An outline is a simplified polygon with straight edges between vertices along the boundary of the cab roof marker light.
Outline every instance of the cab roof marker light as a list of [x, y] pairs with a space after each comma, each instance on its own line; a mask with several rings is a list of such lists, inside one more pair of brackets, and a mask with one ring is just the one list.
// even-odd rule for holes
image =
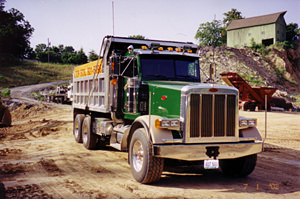
[[149, 48], [146, 46], [141, 46], [142, 50], [147, 50]]
[[163, 51], [163, 47], [159, 47], [158, 49], [159, 51]]
[[168, 47], [168, 51], [172, 52], [173, 50], [173, 48], [172, 47]]
[[181, 52], [183, 51], [179, 48], [174, 49], [177, 51], [175, 52]]

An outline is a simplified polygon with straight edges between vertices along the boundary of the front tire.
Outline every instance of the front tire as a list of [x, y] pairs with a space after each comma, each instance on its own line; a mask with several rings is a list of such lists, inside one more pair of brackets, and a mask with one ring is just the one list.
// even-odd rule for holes
[[253, 154], [255, 155], [252, 155], [235, 159], [232, 159], [220, 160], [220, 166], [224, 174], [228, 176], [235, 177], [245, 177], [252, 173], [254, 171], [256, 164], [257, 158], [257, 154]]
[[83, 142], [82, 139], [82, 126], [84, 118], [84, 115], [82, 114], [77, 114], [74, 121], [73, 126], [73, 133], [75, 140], [77, 143], [81, 143]]
[[90, 116], [86, 116], [83, 121], [82, 130], [82, 136], [83, 144], [85, 148], [91, 150], [91, 149], [95, 149], [97, 145], [97, 135], [92, 133], [91, 128], [91, 118]]
[[147, 138], [145, 130], [141, 128], [138, 128], [133, 134], [130, 144], [129, 153], [129, 157], [132, 174], [135, 179], [139, 182], [145, 184], [156, 182], [159, 180], [164, 167], [164, 160], [163, 158], [159, 158], [152, 156], [152, 147], [149, 143]]

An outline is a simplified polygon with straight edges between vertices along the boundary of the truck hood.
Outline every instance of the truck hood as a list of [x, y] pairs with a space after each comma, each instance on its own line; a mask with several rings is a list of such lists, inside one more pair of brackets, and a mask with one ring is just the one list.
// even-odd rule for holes
[[154, 87], [158, 87], [168, 89], [181, 91], [181, 90], [184, 86], [191, 85], [195, 85], [200, 84], [200, 82], [198, 83], [194, 82], [190, 82], [174, 81], [147, 81], [147, 84], [150, 86]]
[[[213, 84], [203, 84], [196, 82], [189, 82], [159, 81], [149, 81], [145, 82], [149, 85], [149, 90], [151, 93], [151, 114], [156, 115], [163, 117], [170, 118], [179, 118], [180, 116], [181, 94], [186, 96], [192, 93], [215, 94], [229, 94], [238, 95], [238, 91], [235, 87], [224, 86]], [[214, 91], [210, 90], [214, 87]]]
[[146, 82], [149, 86], [149, 90], [151, 93], [151, 114], [156, 115], [163, 117], [170, 118], [179, 118], [180, 116], [181, 93], [182, 88], [188, 85], [194, 85], [198, 84], [199, 86], [199, 83], [188, 82], [160, 81], [148, 81]]

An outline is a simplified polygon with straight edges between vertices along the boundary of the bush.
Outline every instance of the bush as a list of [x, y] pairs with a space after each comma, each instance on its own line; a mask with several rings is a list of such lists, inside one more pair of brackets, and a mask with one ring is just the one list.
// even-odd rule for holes
[[289, 41], [285, 41], [281, 42], [277, 42], [270, 47], [272, 47], [276, 48], [280, 50], [294, 49], [295, 47], [294, 43]]
[[3, 97], [11, 97], [11, 90], [7, 88], [6, 88], [1, 91], [0, 92], [0, 96]]
[[262, 44], [257, 44], [254, 40], [254, 38], [251, 38], [250, 47], [253, 51], [254, 50], [264, 56], [266, 55], [266, 49], [264, 45]]

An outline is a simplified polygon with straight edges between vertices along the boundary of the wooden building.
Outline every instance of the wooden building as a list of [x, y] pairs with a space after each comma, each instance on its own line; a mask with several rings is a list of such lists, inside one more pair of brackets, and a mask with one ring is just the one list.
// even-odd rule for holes
[[270, 45], [275, 43], [278, 41], [286, 41], [286, 23], [284, 19], [284, 14], [285, 16], [286, 11], [282, 12], [261, 16], [258, 16], [244, 19], [234, 20], [228, 25], [227, 30], [227, 46], [231, 47], [235, 47], [250, 46], [252, 38], [254, 39], [255, 43], [259, 44]]

